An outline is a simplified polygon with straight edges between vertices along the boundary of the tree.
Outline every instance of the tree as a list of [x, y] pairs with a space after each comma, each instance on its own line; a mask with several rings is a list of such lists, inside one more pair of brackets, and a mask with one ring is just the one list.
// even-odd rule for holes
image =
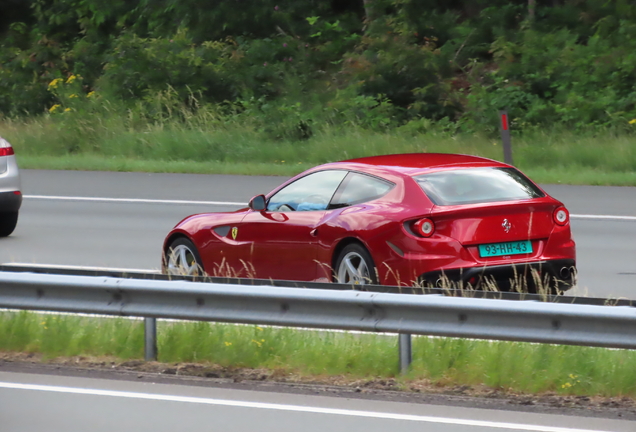
[[535, 17], [536, 1], [537, 0], [528, 0], [528, 17], [529, 21], [534, 21]]
[[366, 22], [370, 22], [376, 17], [375, 14], [375, 6], [374, 4], [376, 0], [363, 0], [364, 7], [365, 13], [365, 20]]

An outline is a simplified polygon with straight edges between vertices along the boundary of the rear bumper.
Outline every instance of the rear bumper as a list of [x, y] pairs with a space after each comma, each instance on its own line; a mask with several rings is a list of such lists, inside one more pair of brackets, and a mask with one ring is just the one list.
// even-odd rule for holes
[[21, 186], [20, 175], [15, 155], [11, 155], [9, 156], [4, 156], [0, 157], [0, 192], [3, 196], [0, 199], [0, 211], [5, 211], [2, 206], [6, 203], [15, 202], [15, 197], [5, 196], [7, 193], [11, 194], [15, 191], [21, 191]]
[[12, 191], [13, 192], [0, 192], [0, 213], [17, 212], [21, 206], [22, 200], [22, 196], [20, 193], [16, 193]]
[[428, 286], [458, 288], [486, 289], [491, 290], [495, 288], [501, 291], [520, 290], [526, 292], [536, 292], [546, 291], [550, 292], [565, 291], [573, 287], [576, 281], [576, 267], [574, 259], [559, 259], [491, 266], [469, 267], [428, 272], [419, 276], [420, 283]]

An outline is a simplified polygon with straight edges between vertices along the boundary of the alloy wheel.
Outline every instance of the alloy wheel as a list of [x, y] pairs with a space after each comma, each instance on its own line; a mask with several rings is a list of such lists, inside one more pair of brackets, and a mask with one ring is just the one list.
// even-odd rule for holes
[[370, 273], [366, 260], [357, 252], [349, 252], [342, 258], [338, 269], [337, 278], [339, 283], [358, 285], [362, 285], [370, 283], [372, 279]]
[[167, 273], [170, 275], [176, 275], [197, 276], [203, 274], [200, 266], [197, 262], [196, 258], [192, 250], [185, 245], [180, 244], [171, 249], [170, 247], [167, 266]]

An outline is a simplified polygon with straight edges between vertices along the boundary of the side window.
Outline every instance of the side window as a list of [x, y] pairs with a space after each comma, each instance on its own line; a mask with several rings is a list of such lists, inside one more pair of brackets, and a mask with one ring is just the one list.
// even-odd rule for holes
[[392, 183], [372, 176], [351, 172], [347, 176], [338, 190], [331, 203], [330, 208], [344, 207], [369, 201], [379, 198], [387, 193], [393, 187]]
[[329, 170], [313, 173], [299, 179], [285, 187], [272, 196], [268, 201], [267, 210], [272, 211], [309, 211], [326, 210], [336, 190], [347, 174], [347, 171], [337, 170]]

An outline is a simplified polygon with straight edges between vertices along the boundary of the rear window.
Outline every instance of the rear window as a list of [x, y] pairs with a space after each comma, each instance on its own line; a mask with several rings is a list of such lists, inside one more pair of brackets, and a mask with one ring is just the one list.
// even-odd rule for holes
[[442, 206], [528, 199], [544, 197], [544, 193], [539, 189], [526, 177], [514, 168], [493, 168], [472, 168], [437, 172], [413, 177], [418, 183], [434, 204]]

